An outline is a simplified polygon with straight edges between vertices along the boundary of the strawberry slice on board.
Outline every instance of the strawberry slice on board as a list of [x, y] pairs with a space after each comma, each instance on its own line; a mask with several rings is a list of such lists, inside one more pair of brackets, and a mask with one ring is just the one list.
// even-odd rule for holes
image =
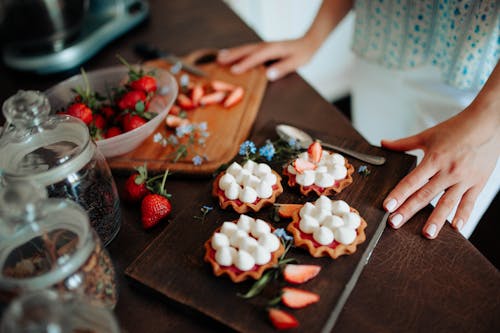
[[316, 293], [305, 290], [300, 289], [291, 287], [283, 287], [282, 290], [281, 300], [283, 304], [290, 308], [297, 309], [303, 308], [309, 305], [317, 302], [320, 300], [320, 296]]
[[204, 90], [202, 85], [200, 84], [195, 84], [192, 90], [191, 91], [191, 99], [195, 107], [197, 107], [200, 105], [200, 101], [204, 94]]
[[186, 110], [192, 110], [196, 107], [192, 100], [186, 95], [181, 93], [181, 94], [178, 95], [177, 100], [177, 105], [181, 107], [181, 109]]
[[269, 318], [274, 327], [279, 330], [288, 329], [294, 328], [299, 326], [299, 323], [297, 319], [291, 314], [283, 310], [275, 308], [270, 308], [268, 311]]
[[317, 166], [315, 164], [304, 159], [299, 159], [301, 158], [295, 160], [294, 159], [293, 166], [298, 173], [301, 174], [305, 171], [308, 170], [315, 170]]
[[185, 118], [180, 117], [176, 115], [170, 115], [170, 114], [166, 116], [165, 121], [166, 125], [171, 128], [176, 128], [182, 125], [185, 125], [189, 123], [189, 120]]
[[200, 105], [205, 106], [209, 105], [218, 104], [222, 102], [224, 100], [226, 96], [226, 92], [222, 91], [217, 91], [203, 96], [200, 100]]
[[236, 86], [227, 82], [220, 80], [214, 80], [210, 82], [210, 86], [211, 86], [213, 90], [218, 91], [228, 92], [233, 91], [236, 87]]
[[308, 155], [310, 159], [311, 160], [315, 163], [318, 163], [321, 159], [323, 150], [321, 145], [319, 141], [314, 141], [308, 148]]
[[286, 281], [293, 284], [301, 284], [306, 282], [312, 279], [318, 275], [321, 269], [321, 267], [317, 265], [309, 265], [287, 264], [283, 271], [283, 276]]
[[225, 100], [223, 105], [225, 108], [229, 108], [239, 103], [243, 98], [245, 92], [243, 88], [241, 87], [237, 87], [231, 92], [229, 94]]

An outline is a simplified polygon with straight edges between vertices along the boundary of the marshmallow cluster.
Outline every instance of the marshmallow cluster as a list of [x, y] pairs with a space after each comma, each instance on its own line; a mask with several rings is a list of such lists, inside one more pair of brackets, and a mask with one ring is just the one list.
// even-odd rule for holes
[[361, 222], [361, 217], [356, 213], [350, 211], [350, 207], [345, 201], [339, 200], [331, 200], [325, 196], [320, 196], [314, 203], [308, 202], [302, 207], [299, 213], [300, 216], [299, 229], [306, 234], [312, 234], [313, 239], [318, 243], [322, 245], [329, 245], [335, 240], [339, 243], [347, 245], [352, 243], [355, 239], [357, 235], [356, 230], [359, 226]]
[[[346, 178], [347, 174], [347, 169], [345, 165], [345, 158], [341, 155], [337, 153], [333, 153], [323, 150], [320, 161], [315, 165], [317, 166], [315, 170], [306, 170], [299, 174], [292, 164], [288, 165], [287, 169], [289, 173], [296, 176], [296, 181], [299, 185], [306, 186], [316, 185], [320, 187], [325, 188], [333, 186], [336, 180], [340, 180]], [[307, 152], [299, 154], [298, 159], [300, 159], [311, 162]]]
[[237, 222], [224, 222], [219, 232], [214, 233], [211, 239], [211, 245], [215, 252], [215, 259], [218, 264], [222, 266], [229, 266], [233, 265], [241, 271], [249, 271], [256, 265], [263, 265], [271, 261], [272, 253], [280, 248], [280, 241], [278, 237], [272, 233], [269, 224], [260, 219], [255, 219], [246, 215], [242, 214]]
[[266, 199], [271, 197], [273, 193], [273, 187], [278, 181], [277, 176], [273, 173], [271, 168], [266, 163], [257, 163], [251, 160], [249, 160], [242, 166], [236, 162], [234, 162], [230, 165], [223, 176], [220, 179], [218, 184], [219, 188], [223, 190], [227, 199], [232, 200], [238, 199], [244, 203], [254, 203], [258, 198]]

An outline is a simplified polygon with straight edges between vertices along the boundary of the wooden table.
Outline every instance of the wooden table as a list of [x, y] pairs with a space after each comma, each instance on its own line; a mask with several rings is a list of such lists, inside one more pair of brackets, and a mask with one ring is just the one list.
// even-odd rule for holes
[[[420, 229], [431, 211], [428, 207], [415, 216], [410, 223], [398, 231], [387, 228], [342, 312], [334, 332], [492, 332], [500, 330], [500, 274], [469, 242], [447, 225], [443, 228], [438, 239], [430, 241], [420, 236]], [[84, 66], [90, 70], [116, 64], [115, 54], [119, 54], [132, 61], [139, 60], [131, 48], [138, 42], [149, 42], [180, 55], [188, 53], [196, 48], [221, 48], [257, 40], [257, 36], [247, 27], [221, 1], [197, 0], [172, 1], [150, 0], [151, 16], [149, 21], [112, 43]], [[162, 230], [165, 225], [146, 232], [139, 224], [140, 215], [137, 208], [123, 205], [124, 220], [121, 232], [109, 247], [119, 275], [120, 298], [115, 311], [123, 330], [129, 332], [155, 332], [224, 331], [224, 327], [208, 318], [203, 318], [125, 277], [123, 271]], [[334, 127], [336, 137], [361, 143], [356, 148], [367, 148], [367, 144], [342, 115], [297, 75], [290, 76], [268, 86], [251, 138], [258, 141], [273, 134], [271, 124], [282, 121], [304, 123], [322, 133], [328, 133]], [[11, 71], [2, 66], [0, 70], [0, 102], [20, 89], [46, 89], [68, 75], [39, 76]], [[210, 179], [188, 179], [178, 178], [169, 180], [169, 192], [174, 193], [172, 203], [175, 208], [172, 218], [183, 209], [193, 207], [191, 195], [205, 189]], [[118, 185], [122, 189], [124, 179], [123, 175], [115, 175]], [[387, 193], [380, 193], [373, 204], [380, 204]]]

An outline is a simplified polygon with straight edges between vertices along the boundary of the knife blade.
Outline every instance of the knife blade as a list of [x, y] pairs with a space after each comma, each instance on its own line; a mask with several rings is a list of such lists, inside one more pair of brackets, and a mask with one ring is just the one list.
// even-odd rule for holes
[[359, 278], [365, 266], [368, 262], [374, 249], [376, 246], [387, 224], [387, 220], [390, 213], [386, 212], [381, 221], [369, 243], [367, 247], [363, 253], [360, 260], [357, 265], [351, 277], [347, 283], [327, 321], [326, 322], [321, 331], [323, 333], [327, 333], [331, 332], [344, 306]]
[[137, 44], [134, 49], [136, 53], [143, 58], [147, 60], [156, 59], [160, 59], [164, 60], [173, 65], [180, 64], [181, 68], [186, 71], [197, 76], [203, 77], [208, 75], [204, 71], [195, 66], [184, 61], [182, 59], [171, 53], [160, 50], [160, 49], [148, 44]]

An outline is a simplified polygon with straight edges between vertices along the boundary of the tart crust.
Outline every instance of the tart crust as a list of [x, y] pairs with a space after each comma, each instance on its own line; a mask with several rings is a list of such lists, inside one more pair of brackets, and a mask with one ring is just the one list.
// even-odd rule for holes
[[[295, 246], [307, 249], [312, 256], [317, 258], [319, 257], [330, 256], [333, 260], [340, 256], [353, 254], [356, 250], [358, 245], [365, 241], [366, 237], [365, 232], [367, 225], [366, 221], [360, 216], [361, 220], [360, 224], [356, 230], [357, 234], [355, 240], [351, 243], [346, 245], [338, 242], [334, 249], [326, 245], [317, 245], [313, 240], [302, 237], [303, 231], [301, 231], [299, 227], [300, 219], [299, 213], [301, 206], [293, 212], [292, 221], [288, 224], [287, 229], [293, 236]], [[359, 215], [359, 212], [350, 206], [350, 211]]]
[[[213, 271], [216, 276], [220, 276], [225, 274], [228, 275], [233, 282], [238, 283], [244, 281], [248, 279], [253, 279], [257, 280], [260, 279], [265, 270], [274, 266], [278, 263], [280, 256], [284, 253], [285, 249], [281, 241], [279, 248], [275, 251], [271, 253], [271, 260], [267, 263], [263, 265], [258, 265], [256, 270], [245, 271], [241, 271], [234, 267], [234, 265], [230, 266], [220, 266], [215, 259], [214, 252], [215, 254], [215, 249], [212, 249], [211, 242], [212, 236], [204, 243], [205, 251], [204, 260], [212, 265]], [[214, 231], [214, 233], [220, 232], [221, 226]], [[276, 230], [270, 225], [272, 231]], [[236, 220], [232, 222], [236, 222]]]
[[334, 185], [326, 188], [320, 187], [316, 185], [305, 186], [301, 185], [296, 182], [296, 175], [292, 174], [287, 170], [288, 164], [284, 167], [283, 171], [283, 175], [288, 177], [288, 184], [290, 187], [299, 186], [300, 191], [303, 195], [307, 195], [312, 192], [314, 192], [319, 196], [324, 195], [328, 196], [337, 193], [339, 193], [353, 182], [352, 175], [354, 172], [354, 167], [345, 158], [345, 166], [347, 170], [347, 174], [346, 178], [336, 181]]
[[281, 184], [281, 176], [276, 172], [273, 169], [272, 172], [277, 178], [277, 183], [273, 185], [273, 192], [271, 197], [265, 199], [259, 198], [256, 203], [244, 203], [238, 200], [230, 200], [225, 197], [224, 192], [220, 189], [218, 184], [220, 179], [226, 172], [224, 171], [219, 174], [215, 179], [212, 186], [212, 196], [217, 197], [219, 201], [219, 204], [222, 209], [228, 209], [230, 206], [236, 212], [242, 214], [246, 213], [250, 211], [257, 212], [264, 207], [272, 205], [276, 200], [277, 197], [283, 192], [283, 188]]

